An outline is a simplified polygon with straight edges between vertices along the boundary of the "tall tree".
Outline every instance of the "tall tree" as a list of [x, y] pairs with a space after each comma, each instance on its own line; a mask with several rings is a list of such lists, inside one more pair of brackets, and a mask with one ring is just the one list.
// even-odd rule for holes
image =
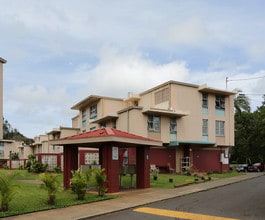
[[245, 94], [241, 93], [242, 92], [241, 90], [237, 90], [238, 93], [235, 98], [234, 103], [235, 108], [236, 112], [242, 113], [241, 112], [243, 111], [250, 112], [251, 110], [249, 99]]
[[34, 141], [35, 140], [26, 137], [22, 134], [15, 128], [14, 130], [11, 125], [7, 120], [3, 119], [3, 138], [6, 139], [11, 140], [22, 141], [26, 144], [29, 145], [33, 143]]

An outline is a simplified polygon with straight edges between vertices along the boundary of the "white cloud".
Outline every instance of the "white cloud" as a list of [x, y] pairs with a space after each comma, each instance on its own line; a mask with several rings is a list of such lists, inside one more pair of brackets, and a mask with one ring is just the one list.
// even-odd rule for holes
[[189, 71], [184, 62], [175, 61], [164, 64], [158, 64], [143, 56], [139, 52], [127, 53], [117, 51], [113, 48], [103, 49], [98, 65], [91, 69], [89, 66], [86, 72], [82, 67], [81, 72], [76, 72], [75, 76], [80, 79], [80, 74], [83, 74], [82, 78], [82, 82], [84, 86], [81, 90], [79, 94], [87, 94], [89, 93], [96, 94], [100, 93], [102, 95], [124, 97], [130, 92], [138, 93], [169, 80], [175, 80], [184, 81], [188, 78]]
[[[210, 87], [225, 88], [225, 78], [233, 79], [248, 78], [263, 75], [265, 67], [262, 59], [265, 55], [264, 38], [264, 22], [263, 1], [238, 3], [234, 1], [229, 2], [201, 1], [161, 1], [155, 0], [137, 1], [129, 1], [119, 0], [115, 1], [57, 0], [36, 1], [28, 0], [1, 0], [0, 25], [1, 55], [8, 60], [4, 67], [4, 115], [14, 126], [27, 135], [31, 136], [42, 133], [60, 125], [71, 124], [71, 118], [76, 112], [69, 110], [71, 106], [85, 97], [92, 94], [125, 97], [128, 92], [138, 93], [169, 80], [174, 80], [200, 84], [207, 83]], [[228, 81], [228, 89], [240, 88], [249, 93], [264, 93], [264, 78], [248, 81]]]
[[200, 42], [204, 40], [205, 37], [207, 37], [207, 31], [205, 30], [205, 26], [199, 17], [192, 17], [192, 18], [188, 18], [187, 20], [180, 21], [172, 25], [168, 28], [167, 36], [168, 40], [174, 44], [183, 44], [191, 46], [192, 45], [200, 44]]

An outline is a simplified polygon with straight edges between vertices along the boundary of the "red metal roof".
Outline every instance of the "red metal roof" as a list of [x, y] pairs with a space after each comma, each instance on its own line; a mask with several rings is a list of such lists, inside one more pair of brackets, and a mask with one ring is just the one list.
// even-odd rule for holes
[[105, 127], [100, 129], [99, 129], [83, 133], [75, 135], [62, 138], [59, 140], [71, 140], [88, 138], [105, 137], [115, 136], [116, 137], [126, 138], [138, 140], [147, 141], [151, 141], [162, 142], [160, 141], [151, 139], [136, 135], [126, 132], [109, 127]]

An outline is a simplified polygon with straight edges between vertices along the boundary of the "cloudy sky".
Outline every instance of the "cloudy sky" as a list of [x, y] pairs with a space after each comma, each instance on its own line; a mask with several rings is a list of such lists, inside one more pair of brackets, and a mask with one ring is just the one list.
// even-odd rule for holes
[[[78, 113], [70, 108], [84, 98], [92, 94], [125, 98], [128, 92], [138, 93], [169, 80], [174, 80], [197, 84], [206, 84], [212, 87], [231, 90], [238, 88], [248, 95], [251, 101], [252, 111], [261, 104], [261, 94], [265, 94], [265, 27], [265, 1], [261, 0], [156, 0], [74, 0], [0, 0], [0, 56], [8, 61], [4, 66], [4, 118], [24, 135], [32, 138], [37, 135], [46, 133], [59, 126], [71, 126], [71, 118]], [[228, 80], [226, 85], [226, 76]]]

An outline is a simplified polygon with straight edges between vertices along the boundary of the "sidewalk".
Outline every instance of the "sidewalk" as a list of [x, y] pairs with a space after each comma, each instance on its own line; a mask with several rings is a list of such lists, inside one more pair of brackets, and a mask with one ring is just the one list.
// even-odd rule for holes
[[123, 192], [119, 193], [120, 197], [115, 199], [108, 200], [86, 204], [73, 206], [65, 208], [37, 212], [18, 216], [4, 218], [10, 220], [36, 220], [34, 219], [43, 220], [54, 219], [59, 220], [82, 219], [126, 209], [144, 205], [147, 204], [188, 194], [203, 191], [214, 188], [230, 184], [264, 175], [264, 173], [246, 173], [246, 175], [242, 175], [230, 178], [215, 180], [210, 181], [205, 183], [193, 184], [183, 187], [171, 189], [164, 189], [152, 188], [135, 190]]

